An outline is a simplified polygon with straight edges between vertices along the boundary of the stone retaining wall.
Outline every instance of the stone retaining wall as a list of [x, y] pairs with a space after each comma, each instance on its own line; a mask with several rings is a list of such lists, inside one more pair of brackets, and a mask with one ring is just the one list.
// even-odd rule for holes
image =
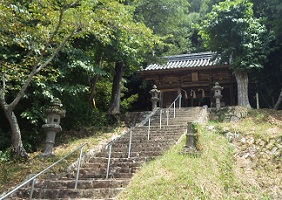
[[211, 121], [228, 122], [235, 122], [247, 116], [248, 112], [249, 109], [244, 107], [236, 106], [231, 106], [229, 107], [224, 107], [217, 110], [214, 108], [210, 108], [209, 111], [209, 120]]

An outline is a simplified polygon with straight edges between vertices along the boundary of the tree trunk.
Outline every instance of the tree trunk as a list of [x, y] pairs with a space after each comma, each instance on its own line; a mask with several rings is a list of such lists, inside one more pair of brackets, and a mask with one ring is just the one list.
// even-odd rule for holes
[[119, 114], [120, 112], [120, 94], [121, 84], [122, 74], [123, 62], [116, 62], [115, 65], [115, 74], [113, 79], [112, 90], [111, 98], [109, 107], [108, 114], [112, 115]]
[[248, 93], [248, 74], [245, 72], [241, 72], [243, 71], [236, 70], [235, 73], [236, 81], [237, 81], [238, 99], [238, 105], [241, 106], [249, 108], [251, 108], [251, 106], [249, 102]]
[[277, 101], [274, 107], [275, 110], [278, 110], [280, 105], [282, 101], [282, 87]]
[[11, 126], [12, 138], [13, 154], [16, 156], [26, 159], [28, 158], [28, 156], [22, 142], [21, 133], [17, 119], [16, 115], [15, 114], [12, 110], [8, 109], [4, 109], [4, 111], [5, 115], [9, 122], [10, 128]]
[[95, 90], [99, 77], [99, 75], [94, 75], [96, 76], [92, 79], [91, 84], [91, 91], [89, 97], [89, 104], [92, 105], [93, 105], [93, 101]]

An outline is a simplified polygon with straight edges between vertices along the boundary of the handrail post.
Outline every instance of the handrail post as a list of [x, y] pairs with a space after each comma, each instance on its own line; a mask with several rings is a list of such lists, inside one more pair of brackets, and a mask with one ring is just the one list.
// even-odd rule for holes
[[173, 111], [174, 109], [174, 119], [175, 117], [176, 107], [175, 100], [173, 104], [174, 107]]
[[148, 126], [148, 140], [150, 140], [150, 127], [151, 121], [149, 117]]
[[29, 200], [33, 200], [32, 199], [34, 189], [35, 179], [36, 181], [35, 177], [32, 181], [32, 184], [30, 192]]
[[182, 105], [181, 106], [182, 94], [180, 92], [179, 99], [179, 109], [180, 109]]
[[82, 155], [82, 148], [84, 147], [81, 147], [80, 150], [80, 154], [77, 167], [76, 179], [75, 180], [75, 186], [74, 188], [76, 191], [78, 182], [80, 168]]
[[162, 126], [162, 109], [160, 109], [160, 130]]
[[109, 173], [110, 161], [111, 157], [112, 145], [109, 146], [108, 157], [107, 170], [106, 175], [106, 179], [108, 179]]
[[168, 120], [169, 114], [169, 110], [167, 108], [166, 113], [166, 124], [168, 127]]
[[129, 143], [128, 154], [128, 158], [130, 158], [131, 152], [132, 138], [132, 127], [130, 130], [130, 138]]

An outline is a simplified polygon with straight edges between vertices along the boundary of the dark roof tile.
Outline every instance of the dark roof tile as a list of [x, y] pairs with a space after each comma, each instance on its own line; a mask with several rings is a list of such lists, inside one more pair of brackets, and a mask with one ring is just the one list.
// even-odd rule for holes
[[219, 64], [220, 58], [218, 58], [214, 59], [215, 53], [209, 52], [200, 52], [202, 53], [183, 54], [181, 55], [167, 56], [163, 58], [167, 59], [167, 63], [162, 65], [156, 64], [151, 64], [146, 67], [143, 71], [155, 70], [170, 69], [188, 68], [192, 68], [209, 66], [213, 66]]

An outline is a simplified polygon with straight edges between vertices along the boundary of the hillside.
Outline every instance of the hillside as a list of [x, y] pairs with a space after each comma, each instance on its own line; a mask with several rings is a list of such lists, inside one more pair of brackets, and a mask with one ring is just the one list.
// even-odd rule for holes
[[[185, 137], [182, 137], [177, 145], [172, 148], [163, 156], [158, 159], [144, 165], [134, 176], [132, 181], [126, 189], [121, 193], [117, 199], [225, 199], [282, 199], [282, 179], [281, 175], [282, 171], [281, 163], [282, 153], [282, 111], [266, 110], [251, 110], [246, 118], [234, 123], [228, 123], [210, 122], [199, 127], [200, 137], [201, 154], [196, 157], [190, 157], [181, 153], [185, 142]], [[35, 157], [40, 152], [33, 154], [28, 162], [2, 162], [0, 175], [1, 191], [2, 192], [22, 181], [27, 175], [38, 172], [46, 166], [52, 163], [55, 159], [42, 160]], [[102, 141], [119, 133], [123, 129], [113, 129], [113, 130], [99, 133], [93, 129], [87, 129], [84, 138], [78, 138], [79, 133], [69, 133], [68, 137], [64, 138], [65, 144], [56, 147], [54, 151], [58, 158], [81, 144], [85, 142], [89, 142], [88, 151], [94, 148]], [[52, 171], [56, 172], [64, 171], [67, 165], [65, 162]], [[75, 157], [71, 157], [69, 163], [77, 159]]]
[[251, 110], [247, 118], [234, 123], [218, 123], [212, 122], [200, 127], [201, 138], [200, 138], [202, 150], [200, 156], [196, 157], [190, 157], [180, 153], [185, 141], [184, 137], [179, 144], [174, 147], [161, 158], [145, 165], [135, 176], [133, 180], [126, 190], [121, 193], [118, 199], [221, 199], [282, 199], [282, 164], [281, 160], [282, 156], [282, 112], [267, 110]]

